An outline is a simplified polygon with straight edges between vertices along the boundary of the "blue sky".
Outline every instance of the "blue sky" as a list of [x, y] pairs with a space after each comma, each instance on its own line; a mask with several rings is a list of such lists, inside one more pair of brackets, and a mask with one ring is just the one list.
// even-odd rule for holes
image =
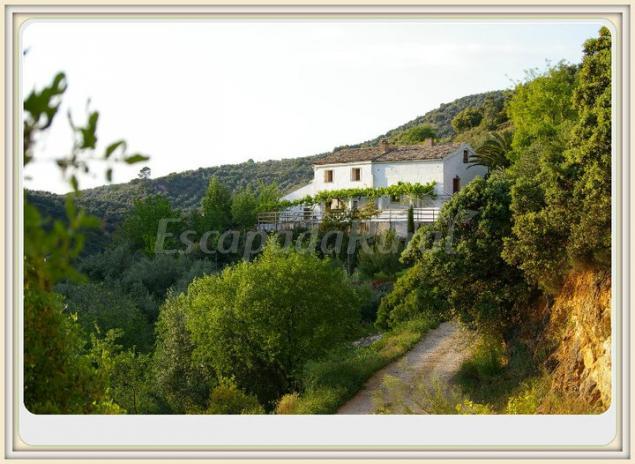
[[[347, 21], [288, 21], [91, 22], [32, 22], [23, 29], [22, 48], [29, 51], [23, 59], [22, 87], [24, 96], [34, 87], [42, 87], [59, 71], [66, 72], [69, 85], [59, 118], [37, 148], [35, 157], [44, 160], [27, 167], [25, 187], [60, 192], [69, 190], [49, 160], [68, 151], [72, 137], [64, 114], [70, 109], [78, 120], [85, 113], [87, 99], [100, 113], [99, 135], [102, 146], [123, 137], [131, 149], [151, 155], [152, 177], [196, 168], [245, 161], [297, 157], [328, 151], [336, 146], [368, 140], [440, 105], [465, 95], [510, 87], [530, 68], [544, 68], [547, 61], [581, 61], [583, 40], [597, 34], [600, 22], [438, 22], [419, 20]], [[133, 179], [141, 166], [115, 168], [115, 182]], [[80, 186], [86, 188], [104, 183], [103, 176], [80, 178]]]

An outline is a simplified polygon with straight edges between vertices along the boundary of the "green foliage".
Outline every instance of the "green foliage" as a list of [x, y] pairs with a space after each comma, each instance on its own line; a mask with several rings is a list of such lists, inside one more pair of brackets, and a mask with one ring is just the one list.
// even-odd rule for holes
[[61, 103], [61, 97], [67, 89], [66, 77], [64, 73], [58, 73], [54, 78], [51, 84], [38, 92], [34, 89], [24, 101], [24, 106], [25, 116], [23, 133], [25, 150], [24, 161], [25, 165], [33, 160], [33, 154], [31, 149], [35, 143], [34, 136], [40, 131], [48, 129], [52, 123]]
[[447, 292], [443, 286], [441, 280], [430, 266], [432, 265], [427, 258], [407, 269], [405, 273], [398, 278], [392, 291], [381, 300], [379, 307], [375, 324], [380, 329], [395, 327], [406, 321], [424, 317], [430, 320], [441, 320], [448, 317], [449, 311], [447, 300]]
[[392, 294], [386, 297], [380, 306], [377, 324], [381, 327], [391, 326], [422, 312], [442, 315], [447, 307], [464, 322], [475, 324], [484, 331], [502, 334], [508, 338], [523, 318], [531, 292], [519, 270], [507, 264], [500, 255], [504, 238], [511, 234], [510, 182], [503, 173], [496, 172], [487, 179], [476, 178], [446, 203], [442, 209], [440, 218], [435, 227], [438, 237], [431, 244], [427, 239], [429, 228], [419, 229], [412, 242], [422, 245], [431, 245], [431, 249], [417, 250], [410, 248], [405, 252], [410, 258], [415, 257], [417, 263], [398, 280]]
[[320, 356], [332, 345], [347, 339], [352, 329], [359, 321], [360, 296], [343, 271], [312, 255], [281, 248], [271, 240], [261, 256], [251, 263], [245, 262], [227, 268], [219, 275], [197, 279], [190, 285], [186, 298], [181, 300], [187, 314], [186, 323], [194, 344], [194, 361], [219, 377], [233, 377], [239, 388], [256, 395], [265, 406], [291, 388], [306, 361]]
[[27, 279], [25, 283], [24, 298], [24, 399], [27, 409], [34, 414], [63, 414], [116, 413], [122, 412], [118, 405], [113, 403], [109, 394], [107, 378], [101, 370], [95, 367], [86, 349], [86, 341], [76, 320], [64, 311], [63, 301], [60, 296], [33, 286]]
[[516, 127], [513, 144], [516, 162], [511, 170], [516, 179], [512, 191], [512, 208], [514, 215], [513, 235], [505, 241], [504, 259], [523, 270], [528, 280], [550, 293], [557, 293], [567, 269], [576, 263], [607, 267], [610, 261], [611, 232], [610, 223], [611, 185], [610, 121], [610, 32], [602, 28], [599, 39], [592, 39], [585, 44], [585, 56], [576, 77], [577, 68], [560, 65], [520, 86], [510, 104], [510, 114]]
[[468, 107], [463, 110], [456, 115], [452, 120], [452, 126], [457, 133], [465, 132], [465, 130], [474, 128], [478, 126], [481, 122], [483, 118], [482, 111], [476, 108], [472, 107]]
[[178, 414], [183, 414], [190, 410], [202, 410], [206, 408], [210, 388], [215, 382], [215, 377], [207, 374], [193, 359], [194, 343], [187, 327], [187, 316], [186, 309], [190, 299], [183, 294], [169, 294], [161, 309], [156, 326], [156, 348], [153, 355], [152, 364], [156, 392], [169, 407], [171, 412]]
[[226, 229], [231, 223], [231, 214], [232, 204], [230, 191], [221, 183], [217, 176], [210, 178], [206, 193], [201, 201], [202, 230], [216, 230], [221, 231]]
[[407, 231], [409, 235], [414, 234], [415, 230], [414, 211], [413, 205], [412, 207], [411, 205], [408, 210], [407, 223]]
[[91, 334], [91, 353], [94, 363], [108, 380], [109, 391], [115, 402], [123, 407], [128, 414], [143, 414], [164, 412], [155, 396], [152, 381], [151, 371], [149, 367], [150, 357], [146, 354], [137, 353], [135, 349], [124, 350], [117, 342], [123, 333], [120, 329], [108, 330], [102, 338], [101, 333]]
[[512, 149], [513, 134], [509, 131], [498, 132], [490, 133], [485, 141], [476, 149], [476, 153], [470, 157], [471, 166], [479, 165], [487, 167], [489, 171], [505, 168], [511, 164], [510, 157]]
[[436, 182], [432, 182], [424, 184], [399, 182], [399, 183], [384, 187], [368, 187], [337, 189], [321, 191], [313, 196], [309, 195], [301, 199], [293, 201], [282, 201], [278, 203], [278, 208], [286, 208], [298, 205], [312, 205], [328, 203], [336, 199], [342, 201], [354, 198], [366, 198], [372, 201], [384, 196], [404, 196], [414, 199], [435, 198], [434, 188]]
[[281, 398], [276, 409], [278, 414], [332, 414], [358, 391], [375, 372], [404, 354], [416, 344], [426, 332], [436, 327], [439, 323], [422, 319], [407, 322], [384, 334], [380, 340], [367, 347], [356, 347], [349, 345], [334, 348], [321, 359], [307, 363], [302, 376], [302, 394], [285, 395]]
[[[161, 195], [154, 195], [135, 201], [133, 208], [122, 225], [122, 233], [123, 237], [137, 248], [142, 250], [149, 255], [154, 253], [158, 235], [159, 224], [162, 219], [179, 219], [178, 213], [172, 209], [168, 199]], [[164, 249], [170, 249], [174, 239], [168, 238], [163, 243]]]
[[148, 351], [152, 344], [152, 327], [141, 311], [128, 296], [119, 289], [108, 288], [102, 284], [91, 283], [73, 284], [58, 284], [57, 291], [64, 295], [68, 311], [77, 315], [77, 319], [85, 332], [89, 333], [97, 328], [104, 331], [116, 328], [122, 329], [124, 333], [121, 338], [122, 343], [127, 349], [135, 346], [142, 351]]
[[430, 125], [424, 124], [425, 125], [416, 126], [409, 129], [401, 133], [397, 136], [392, 139], [393, 143], [400, 145], [412, 145], [420, 143], [427, 139], [432, 139], [436, 138], [436, 132], [434, 128]]
[[257, 208], [258, 212], [270, 211], [276, 207], [281, 198], [282, 194], [276, 182], [266, 184], [261, 181], [258, 185], [257, 189], [258, 195], [258, 206]]
[[369, 250], [364, 249], [360, 250], [357, 264], [357, 269], [361, 275], [369, 279], [393, 278], [403, 267], [399, 259], [402, 248], [400, 241], [394, 230], [391, 229], [378, 236]]
[[[537, 414], [542, 403], [549, 394], [549, 376], [545, 376], [537, 378], [531, 378], [523, 382], [517, 390], [507, 399], [507, 403], [504, 410], [504, 414]], [[561, 403], [561, 406], [565, 406], [564, 411], [570, 414], [578, 408], [572, 407], [567, 407]]]
[[[74, 268], [71, 261], [78, 257], [84, 244], [83, 229], [98, 227], [99, 221], [76, 208], [75, 200], [79, 188], [76, 172], [90, 173], [89, 162], [95, 160], [96, 132], [98, 113], [91, 112], [85, 127], [76, 127], [70, 122], [74, 137], [73, 145], [68, 156], [55, 160], [74, 191], [65, 201], [65, 218], [52, 221], [43, 218], [37, 208], [26, 199], [24, 211], [24, 397], [27, 408], [34, 413], [119, 413], [124, 411], [111, 399], [107, 375], [94, 362], [75, 316], [64, 311], [63, 299], [52, 290], [63, 279], [81, 280], [82, 276]], [[50, 127], [59, 108], [61, 97], [66, 89], [65, 75], [60, 73], [53, 80], [52, 84], [41, 91], [33, 90], [24, 101], [24, 164], [35, 162], [33, 147], [40, 132]], [[113, 162], [126, 158], [125, 143], [121, 141], [110, 145], [101, 159], [107, 164], [106, 179], [110, 180]], [[118, 156], [111, 156], [120, 147]]]
[[256, 218], [258, 206], [258, 199], [256, 195], [249, 186], [234, 195], [231, 202], [231, 216], [234, 224], [244, 230], [252, 228], [256, 223]]
[[572, 98], [577, 70], [576, 66], [560, 63], [542, 73], [535, 69], [528, 72], [526, 78], [526, 82], [517, 85], [508, 104], [508, 111], [514, 127], [514, 137], [512, 147], [516, 150], [521, 150], [535, 144], [546, 150], [562, 151], [564, 147], [572, 121], [577, 116], [572, 104]]
[[536, 364], [527, 346], [517, 341], [506, 346], [500, 338], [489, 336], [482, 336], [477, 341], [471, 357], [464, 362], [456, 376], [457, 383], [466, 396], [472, 401], [487, 405], [495, 411], [504, 412], [510, 398], [514, 396], [528, 382], [538, 374]]
[[569, 208], [575, 211], [571, 224], [571, 231], [568, 251], [571, 259], [609, 268], [611, 260], [611, 40], [610, 31], [605, 27], [600, 30], [598, 38], [587, 40], [584, 45], [584, 57], [578, 78], [579, 83], [576, 87], [573, 97], [573, 104], [579, 115], [579, 119], [573, 128], [569, 148], [565, 154], [565, 165], [574, 182], [571, 194], [572, 203]]
[[506, 104], [509, 95], [507, 92], [499, 95], [488, 95], [484, 100], [482, 107], [483, 118], [480, 125], [487, 130], [495, 130], [508, 121], [508, 118]]
[[217, 386], [212, 389], [208, 407], [206, 411], [207, 414], [264, 414], [264, 408], [258, 402], [255, 396], [247, 394], [239, 389], [233, 381], [223, 378]]

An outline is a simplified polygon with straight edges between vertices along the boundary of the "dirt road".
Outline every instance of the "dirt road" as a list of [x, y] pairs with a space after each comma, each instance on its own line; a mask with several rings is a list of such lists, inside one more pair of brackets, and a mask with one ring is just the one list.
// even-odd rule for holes
[[[413, 394], [415, 383], [419, 389], [427, 383], [431, 386], [433, 382], [443, 388], [447, 388], [449, 381], [458, 370], [463, 362], [469, 355], [473, 337], [454, 322], [444, 322], [424, 336], [407, 354], [375, 373], [358, 393], [338, 410], [338, 414], [372, 414], [376, 412], [377, 396], [386, 391], [387, 380], [405, 387], [403, 400], [407, 403], [413, 402], [408, 396]], [[416, 410], [416, 405], [411, 408]]]

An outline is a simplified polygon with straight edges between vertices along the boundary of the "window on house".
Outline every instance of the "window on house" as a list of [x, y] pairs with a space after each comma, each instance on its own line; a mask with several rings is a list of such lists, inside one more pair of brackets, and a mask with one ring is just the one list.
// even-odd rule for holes
[[360, 181], [361, 179], [361, 168], [352, 168], [351, 173], [351, 180], [354, 181]]
[[399, 195], [391, 195], [390, 198], [391, 202], [395, 203], [399, 203], [401, 200], [401, 196]]
[[354, 212], [355, 211], [357, 210], [359, 205], [359, 201], [357, 199], [353, 199], [355, 200], [352, 200], [351, 208]]
[[324, 182], [327, 183], [332, 183], [333, 181], [333, 170], [325, 170], [324, 173]]
[[463, 154], [463, 163], [468, 163], [469, 161], [469, 151], [466, 149], [464, 149]]
[[453, 193], [455, 193], [459, 191], [460, 189], [460, 180], [459, 176], [456, 176], [453, 180]]

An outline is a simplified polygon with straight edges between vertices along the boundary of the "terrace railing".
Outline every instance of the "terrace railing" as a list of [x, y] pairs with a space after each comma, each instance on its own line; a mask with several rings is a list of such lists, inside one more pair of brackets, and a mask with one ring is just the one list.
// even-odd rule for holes
[[[264, 228], [266, 229], [275, 228], [279, 225], [290, 225], [299, 224], [310, 225], [319, 224], [323, 218], [323, 213], [318, 211], [273, 211], [267, 212], [259, 213], [257, 217], [259, 228]], [[401, 208], [399, 209], [384, 209], [374, 216], [359, 221], [366, 222], [392, 223], [407, 222], [408, 218], [408, 209]], [[413, 208], [414, 222], [418, 224], [423, 223], [433, 223], [439, 216], [439, 208]]]

